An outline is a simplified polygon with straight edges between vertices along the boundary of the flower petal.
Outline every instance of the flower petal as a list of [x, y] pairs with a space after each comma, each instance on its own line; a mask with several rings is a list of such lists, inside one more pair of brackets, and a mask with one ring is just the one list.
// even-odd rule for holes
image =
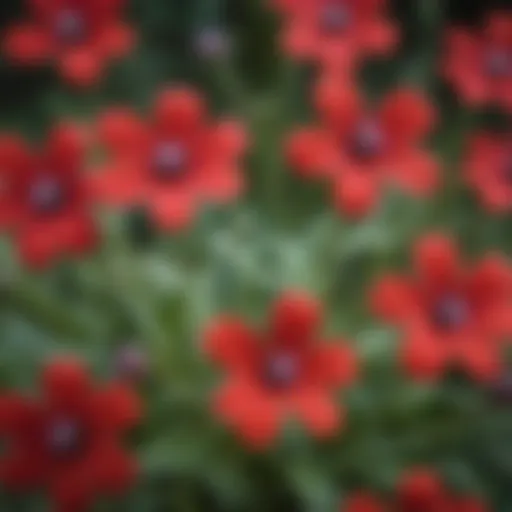
[[273, 336], [277, 343], [285, 345], [295, 345], [313, 341], [316, 333], [320, 326], [323, 315], [322, 307], [319, 301], [305, 292], [297, 291], [287, 291], [280, 296], [274, 304], [270, 317], [270, 326]]
[[406, 320], [416, 307], [416, 294], [413, 287], [406, 278], [396, 275], [383, 275], [377, 282], [371, 291], [370, 296], [370, 304], [373, 312], [383, 318], [390, 321], [397, 322]]
[[15, 63], [22, 65], [39, 65], [44, 63], [52, 57], [53, 49], [51, 41], [47, 34], [36, 25], [26, 24], [15, 26], [8, 30], [4, 38], [3, 49], [6, 56]]
[[326, 391], [319, 389], [309, 388], [298, 391], [293, 398], [293, 407], [298, 416], [308, 430], [315, 436], [320, 438], [333, 436], [341, 428], [344, 418], [344, 414], [340, 407], [336, 405]]
[[203, 99], [199, 93], [192, 89], [183, 87], [164, 90], [157, 98], [154, 109], [154, 115], [158, 130], [173, 133], [197, 129], [204, 120], [206, 113], [206, 108]]
[[338, 339], [325, 343], [320, 343], [311, 356], [310, 362], [312, 373], [312, 378], [317, 382], [329, 387], [346, 386], [353, 382], [356, 378], [358, 373], [358, 361], [355, 353], [345, 340]]
[[204, 334], [204, 349], [209, 357], [215, 362], [224, 366], [232, 371], [251, 368], [254, 362], [258, 352], [258, 341], [257, 336], [254, 331], [250, 328], [240, 319], [226, 315], [217, 318], [211, 323], [207, 327]]
[[340, 212], [356, 219], [369, 214], [376, 205], [378, 200], [378, 188], [375, 178], [355, 172], [349, 172], [339, 178], [334, 185], [334, 200], [335, 206]]
[[85, 88], [90, 87], [97, 83], [100, 79], [104, 68], [102, 58], [89, 48], [82, 48], [70, 51], [63, 56], [59, 64], [60, 73], [64, 79], [72, 85]]
[[443, 282], [447, 280], [451, 280], [459, 273], [459, 256], [457, 248], [453, 240], [439, 233], [434, 233], [423, 236], [416, 244], [414, 250], [414, 262], [415, 268], [418, 274], [427, 281], [434, 282]]
[[424, 94], [420, 91], [409, 88], [401, 88], [389, 94], [384, 101], [380, 110], [380, 117], [388, 135], [391, 139], [391, 143], [401, 146], [406, 146], [413, 142], [417, 142], [427, 135], [432, 129], [435, 123], [436, 117], [436, 113], [434, 107], [426, 98]]

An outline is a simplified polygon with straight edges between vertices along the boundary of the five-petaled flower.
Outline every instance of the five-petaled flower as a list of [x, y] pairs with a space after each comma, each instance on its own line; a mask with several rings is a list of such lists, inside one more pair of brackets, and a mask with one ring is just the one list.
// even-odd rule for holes
[[26, 264], [35, 268], [43, 268], [62, 255], [73, 254], [80, 254], [91, 249], [97, 241], [97, 232], [91, 213], [90, 197], [82, 172], [85, 148], [85, 137], [81, 130], [75, 126], [62, 124], [54, 128], [50, 133], [45, 147], [39, 152], [32, 151], [22, 140], [14, 136], [0, 136], [0, 179], [2, 183], [0, 194], [0, 225], [12, 232], [17, 243], [21, 258]]
[[478, 262], [471, 265], [463, 263], [452, 240], [439, 234], [429, 234], [418, 241], [414, 253], [414, 274], [409, 277], [398, 275], [386, 275], [380, 278], [371, 294], [371, 302], [376, 313], [385, 319], [402, 327], [405, 335], [401, 351], [401, 357], [406, 369], [413, 376], [420, 379], [436, 379], [449, 367], [459, 367], [476, 380], [489, 380], [501, 373], [500, 350], [512, 330], [511, 310], [512, 274], [508, 262], [495, 254], [489, 254]]
[[481, 200], [484, 206], [491, 212], [512, 212], [512, 134], [508, 133], [501, 135], [483, 132], [475, 135], [470, 139], [466, 160], [464, 164], [466, 180]]
[[362, 57], [377, 55], [388, 55], [396, 48], [398, 40], [398, 29], [395, 23], [385, 15], [387, 0], [278, 0], [275, 5], [278, 10], [284, 14], [284, 24], [282, 32], [282, 45], [286, 53], [296, 59], [317, 62], [330, 71], [340, 71], [349, 69]]
[[441, 70], [447, 81], [452, 85], [462, 102], [472, 106], [478, 107], [489, 104], [501, 105], [507, 112], [512, 112], [512, 13], [497, 11], [489, 15], [482, 31], [472, 31], [466, 28], [455, 27], [448, 30], [441, 66]]
[[62, 77], [71, 84], [81, 86], [90, 86], [99, 80], [109, 60], [125, 56], [133, 45], [134, 35], [132, 29], [119, 18], [125, 4], [125, 0], [28, 0], [28, 5], [30, 9], [28, 19], [8, 29], [3, 42], [4, 54], [17, 65], [38, 65], [54, 61]]
[[183, 228], [190, 222], [199, 206], [206, 201], [228, 202], [234, 199], [242, 192], [243, 178], [238, 166], [246, 145], [245, 134], [241, 125], [233, 120], [209, 122], [202, 96], [188, 88], [173, 88], [164, 91], [157, 97], [152, 121], [147, 124], [138, 119], [136, 115], [125, 109], [112, 109], [103, 116], [99, 123], [99, 134], [109, 154], [109, 160], [93, 179], [93, 189], [100, 200], [114, 205], [127, 206], [138, 205], [146, 207], [154, 221], [164, 230], [175, 230]]
[[485, 512], [489, 510], [480, 498], [473, 496], [466, 496], [457, 494], [448, 489], [434, 472], [426, 469], [414, 469], [403, 475], [396, 489], [395, 497], [391, 499], [381, 498], [372, 493], [365, 491], [354, 493], [341, 507], [340, 512], [475, 512]]
[[136, 462], [123, 449], [120, 436], [137, 423], [141, 414], [139, 400], [129, 387], [113, 382], [100, 389], [96, 388], [90, 380], [86, 368], [77, 360], [62, 358], [49, 363], [42, 374], [42, 399], [26, 398], [16, 394], [5, 394], [0, 397], [0, 432], [7, 448], [0, 463], [0, 478], [7, 489], [20, 492], [45, 487], [54, 503], [54, 510], [61, 512], [76, 512], [88, 510], [96, 495], [106, 493], [118, 494], [126, 490], [132, 483], [136, 474]]
[[377, 203], [379, 192], [383, 185], [394, 182], [415, 195], [426, 195], [432, 192], [438, 182], [438, 163], [432, 155], [421, 147], [421, 143], [433, 127], [436, 115], [433, 106], [416, 90], [404, 88], [390, 93], [378, 108], [370, 109], [365, 107], [362, 100], [353, 88], [344, 87], [338, 80], [327, 79], [319, 82], [315, 96], [315, 101], [320, 118], [319, 126], [301, 128], [288, 139], [286, 151], [288, 163], [296, 172], [306, 177], [320, 177], [332, 179], [334, 186], [334, 199], [336, 207], [342, 212], [355, 217], [367, 214]]
[[337, 388], [346, 386], [354, 380], [357, 370], [355, 355], [346, 343], [340, 339], [326, 344], [320, 340], [318, 335], [321, 319], [321, 305], [306, 293], [289, 291], [282, 294], [274, 305], [268, 328], [259, 330], [251, 327], [239, 318], [226, 316], [218, 318], [207, 328], [205, 335], [205, 348], [211, 358], [225, 368], [228, 374], [226, 381], [216, 394], [213, 402], [214, 412], [227, 424], [236, 431], [247, 444], [254, 448], [264, 448], [274, 441], [282, 424], [291, 416], [295, 415], [313, 435], [320, 438], [333, 435], [344, 423], [344, 411], [336, 404], [332, 395]]

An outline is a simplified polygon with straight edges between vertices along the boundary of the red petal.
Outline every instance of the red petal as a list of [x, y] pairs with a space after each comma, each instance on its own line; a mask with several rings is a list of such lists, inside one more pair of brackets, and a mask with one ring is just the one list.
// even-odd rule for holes
[[22, 138], [14, 135], [0, 135], [0, 158], [1, 174], [19, 173], [23, 169], [28, 168], [33, 160], [30, 149]]
[[148, 135], [147, 130], [142, 121], [129, 109], [117, 108], [110, 108], [103, 113], [99, 120], [97, 128], [100, 141], [107, 146], [107, 149], [117, 154], [137, 155], [146, 148]]
[[453, 240], [441, 234], [434, 233], [425, 236], [416, 243], [414, 250], [414, 262], [417, 273], [428, 281], [441, 282], [452, 279], [459, 273], [459, 256], [457, 248]]
[[387, 510], [381, 502], [377, 498], [370, 494], [365, 492], [358, 492], [350, 497], [345, 503], [343, 509], [342, 507], [341, 512], [387, 512]]
[[313, 373], [312, 377], [318, 382], [329, 387], [342, 386], [346, 386], [353, 382], [356, 378], [358, 373], [358, 361], [355, 353], [344, 340], [332, 340], [328, 343], [323, 343], [316, 348], [315, 352], [311, 356], [311, 364]]
[[416, 299], [413, 287], [406, 278], [394, 275], [385, 275], [379, 280], [371, 291], [370, 298], [370, 303], [374, 313], [390, 321], [403, 321], [407, 319], [412, 309], [416, 307]]
[[26, 65], [39, 65], [43, 63], [51, 57], [53, 52], [51, 41], [47, 34], [36, 25], [24, 24], [13, 27], [9, 30], [5, 36], [3, 46], [4, 52], [10, 60], [17, 64]]
[[0, 432], [6, 434], [10, 434], [14, 433], [18, 430], [22, 429], [28, 420], [34, 418], [35, 409], [34, 404], [30, 401], [21, 396], [15, 395], [5, 395], [0, 398]]
[[214, 131], [214, 152], [221, 154], [229, 159], [238, 158], [247, 150], [248, 144], [248, 137], [244, 125], [240, 122], [236, 120], [226, 120], [219, 122]]
[[378, 198], [378, 189], [376, 181], [373, 177], [362, 175], [359, 173], [348, 173], [340, 177], [336, 182], [334, 186], [334, 202], [337, 209], [342, 213], [355, 218], [359, 218], [368, 214], [376, 205]]
[[420, 469], [415, 469], [404, 476], [399, 484], [397, 492], [398, 494], [398, 501], [404, 510], [437, 510], [436, 505], [440, 503], [444, 498], [444, 489], [437, 475], [428, 470]]
[[294, 21], [283, 28], [281, 32], [281, 47], [286, 54], [296, 59], [309, 59], [313, 57], [317, 48], [317, 38], [315, 33], [310, 24], [300, 23]]
[[510, 265], [506, 259], [499, 254], [489, 254], [480, 261], [476, 266], [470, 279], [470, 286], [472, 294], [478, 299], [496, 298], [509, 299], [512, 291], [512, 270]]
[[319, 301], [306, 293], [298, 291], [288, 291], [281, 294], [274, 304], [270, 318], [270, 329], [277, 343], [294, 345], [306, 342], [313, 341], [316, 333], [320, 326], [323, 315], [323, 309]]
[[363, 114], [363, 108], [362, 101], [355, 88], [348, 86], [336, 79], [327, 78], [319, 83], [315, 89], [314, 94], [314, 102], [322, 119], [330, 126], [342, 135], [350, 132]]
[[91, 174], [89, 182], [91, 194], [93, 198], [102, 202], [116, 206], [128, 206], [143, 202], [143, 186], [144, 182], [139, 169], [135, 169], [128, 165], [117, 164], [117, 167], [108, 167]]
[[177, 132], [197, 129], [204, 120], [206, 112], [206, 108], [202, 96], [194, 90], [185, 87], [181, 88], [174, 88], [165, 90], [158, 96], [155, 104], [154, 113], [155, 118], [158, 128], [166, 132]]
[[87, 136], [84, 129], [74, 124], [66, 123], [62, 123], [52, 130], [49, 136], [46, 147], [46, 155], [50, 163], [55, 170], [66, 172], [76, 172], [81, 170], [85, 155], [86, 143]]
[[310, 178], [324, 177], [330, 175], [333, 171], [332, 167], [331, 151], [325, 133], [318, 129], [312, 128], [304, 128], [297, 131], [288, 137], [285, 148], [287, 163], [299, 174], [305, 177]]
[[55, 358], [45, 366], [42, 376], [42, 385], [44, 390], [44, 394], [47, 400], [56, 405], [63, 405], [80, 403], [89, 396], [90, 390], [90, 381], [88, 373], [85, 367], [79, 360], [69, 357]]
[[417, 329], [409, 332], [407, 337], [404, 342], [401, 352], [401, 359], [404, 366], [408, 373], [414, 378], [422, 380], [436, 380], [440, 378], [448, 362], [448, 353], [426, 333]]
[[126, 24], [118, 22], [107, 27], [101, 34], [97, 43], [101, 50], [102, 54], [108, 57], [118, 58], [123, 57], [129, 53], [134, 46], [136, 37], [133, 28]]
[[135, 460], [126, 453], [118, 446], [112, 445], [101, 448], [97, 454], [94, 462], [95, 470], [95, 478], [101, 491], [111, 494], [119, 494], [127, 491], [134, 485], [138, 472], [138, 468]]
[[11, 454], [7, 454], [0, 463], [0, 478], [4, 486], [11, 491], [25, 491], [32, 490], [44, 483], [46, 475], [47, 468], [43, 466], [40, 459], [32, 452], [21, 448], [20, 452], [17, 451]]
[[217, 410], [231, 425], [244, 442], [251, 448], [258, 450], [268, 447], [276, 437], [283, 413], [282, 405], [271, 397], [254, 388], [243, 386], [237, 390], [233, 385], [229, 391], [225, 388], [223, 398], [218, 397], [217, 404], [223, 408]]
[[111, 383], [103, 390], [97, 392], [96, 399], [96, 407], [95, 411], [97, 416], [98, 428], [111, 428], [115, 430], [124, 430], [135, 426], [139, 421], [142, 415], [142, 405], [136, 392], [125, 384], [117, 383]]
[[49, 493], [53, 499], [55, 512], [84, 512], [89, 511], [96, 489], [95, 475], [92, 474], [91, 469], [87, 464], [81, 464], [72, 468], [68, 471], [63, 471], [58, 473], [50, 484]]
[[466, 339], [459, 349], [455, 363], [460, 365], [468, 374], [476, 380], [488, 382], [500, 376], [502, 371], [502, 366], [500, 355], [498, 349], [490, 343], [486, 344], [477, 339]]
[[61, 74], [66, 81], [75, 86], [84, 88], [92, 86], [99, 82], [103, 71], [103, 62], [100, 56], [88, 48], [74, 50], [63, 56], [59, 66]]
[[294, 395], [293, 402], [293, 406], [298, 416], [304, 424], [307, 429], [316, 437], [332, 437], [340, 428], [344, 419], [343, 411], [333, 401], [325, 391], [320, 389], [304, 389]]
[[486, 21], [484, 29], [487, 38], [489, 39], [490, 43], [498, 46], [511, 47], [512, 45], [512, 16], [509, 11], [503, 10], [495, 10], [490, 13]]
[[155, 223], [162, 231], [178, 231], [183, 229], [188, 226], [191, 222], [195, 213], [196, 208], [194, 199], [188, 192], [182, 191], [168, 192], [170, 191], [162, 191], [153, 197], [148, 207]]
[[258, 351], [258, 340], [256, 334], [241, 320], [235, 317], [225, 316], [221, 316], [213, 321], [206, 329], [204, 335], [204, 348], [209, 357], [217, 363], [227, 367], [233, 371], [250, 368], [254, 362]]
[[200, 179], [200, 186], [202, 194], [204, 198], [215, 202], [226, 203], [233, 201], [243, 193], [244, 187], [244, 181], [243, 176], [238, 170], [220, 166], [221, 167], [213, 167], [205, 170], [204, 175]]
[[397, 25], [391, 22], [381, 19], [376, 19], [362, 24], [358, 29], [358, 37], [363, 48], [370, 53], [380, 55], [385, 55], [389, 54], [395, 50], [398, 44], [399, 38], [399, 31]]
[[387, 96], [382, 105], [380, 115], [387, 132], [393, 143], [401, 145], [406, 145], [420, 140], [430, 132], [435, 124], [436, 114], [434, 107], [426, 98], [422, 92], [412, 89], [403, 88], [393, 92]]
[[438, 185], [439, 177], [439, 162], [431, 155], [425, 152], [418, 150], [413, 150], [397, 156], [396, 160], [392, 165], [390, 170], [393, 178], [402, 188], [418, 196], [426, 196], [431, 195]]

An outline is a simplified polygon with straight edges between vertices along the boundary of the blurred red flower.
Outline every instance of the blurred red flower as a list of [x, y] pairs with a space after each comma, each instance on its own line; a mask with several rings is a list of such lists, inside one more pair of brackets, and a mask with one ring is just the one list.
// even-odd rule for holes
[[316, 91], [315, 102], [320, 118], [320, 126], [301, 128], [289, 138], [286, 149], [288, 163], [298, 173], [307, 177], [326, 177], [334, 180], [334, 198], [336, 206], [343, 212], [352, 216], [360, 216], [366, 214], [376, 205], [381, 187], [388, 182], [395, 182], [415, 195], [429, 195], [438, 182], [438, 163], [432, 155], [419, 146], [433, 127], [436, 115], [434, 108], [419, 91], [403, 88], [390, 93], [377, 109], [368, 109], [354, 88], [343, 87], [338, 80], [321, 81]]
[[356, 378], [357, 364], [354, 353], [343, 340], [335, 340], [331, 343], [324, 343], [317, 337], [322, 315], [320, 303], [304, 293], [288, 291], [282, 294], [273, 306], [269, 328], [259, 331], [247, 326], [243, 320], [235, 317], [219, 317], [210, 325], [205, 334], [206, 352], [213, 360], [225, 368], [228, 373], [226, 382], [218, 391], [214, 400], [214, 413], [235, 430], [246, 443], [254, 448], [265, 448], [276, 438], [279, 429], [290, 415], [295, 414], [314, 436], [321, 437], [333, 435], [344, 423], [343, 410], [335, 403], [332, 395], [337, 387], [349, 385]]
[[478, 133], [471, 138], [465, 165], [466, 180], [478, 195], [486, 208], [492, 212], [507, 212], [512, 210], [512, 134], [500, 135], [489, 133]]
[[445, 487], [435, 473], [422, 469], [416, 469], [404, 475], [398, 485], [395, 499], [391, 500], [380, 499], [367, 492], [359, 492], [350, 497], [339, 512], [474, 512], [484, 512], [489, 511], [479, 498], [455, 496]]
[[241, 193], [243, 186], [243, 177], [238, 167], [240, 158], [245, 150], [246, 140], [243, 128], [238, 122], [227, 120], [216, 122], [209, 122], [203, 99], [197, 92], [187, 88], [174, 88], [163, 91], [158, 97], [155, 103], [152, 122], [145, 123], [129, 110], [112, 109], [105, 113], [99, 123], [99, 135], [110, 156], [106, 166], [93, 177], [93, 188], [97, 197], [107, 203], [125, 206], [139, 204], [146, 206], [155, 222], [163, 229], [177, 230], [189, 224], [198, 206], [205, 201], [229, 202]]
[[491, 103], [503, 106], [508, 112], [512, 111], [512, 13], [504, 11], [497, 11], [490, 14], [482, 31], [472, 31], [466, 28], [456, 27], [448, 29], [441, 67], [442, 72], [446, 79], [453, 87], [459, 96], [462, 102], [476, 107]]
[[275, 3], [276, 8], [285, 16], [282, 34], [282, 45], [286, 53], [295, 59], [318, 62], [332, 70], [344, 70], [361, 57], [373, 55], [388, 55], [396, 48], [399, 37], [397, 25], [385, 15], [387, 0], [280, 0]]
[[0, 432], [6, 442], [6, 450], [0, 463], [0, 478], [7, 489], [20, 492], [43, 486], [47, 488], [54, 504], [54, 510], [61, 512], [77, 512], [87, 510], [98, 493], [121, 493], [131, 485], [136, 473], [136, 462], [123, 450], [119, 437], [139, 420], [141, 414], [138, 399], [129, 388], [113, 382], [100, 390], [94, 388], [83, 365], [74, 360], [58, 359], [46, 366], [42, 378], [43, 397], [37, 400], [13, 394], [0, 396]]
[[8, 29], [3, 42], [4, 53], [14, 64], [22, 66], [40, 65], [49, 62], [55, 62], [62, 77], [69, 83], [79, 86], [90, 86], [99, 80], [109, 60], [125, 56], [132, 48], [134, 41], [134, 34], [131, 28], [120, 19], [126, 0], [27, 0], [29, 11], [27, 20]]
[[11, 136], [0, 137], [0, 179], [2, 183], [2, 190], [0, 194], [0, 224], [9, 229], [15, 236], [22, 260], [28, 265], [34, 267], [44, 267], [63, 254], [79, 254], [91, 249], [97, 241], [97, 232], [89, 208], [89, 195], [81, 172], [84, 160], [85, 138], [77, 127], [62, 124], [51, 131], [45, 147], [39, 154], [35, 154], [22, 140]]
[[414, 274], [408, 278], [398, 275], [386, 275], [378, 281], [370, 296], [374, 311], [383, 318], [403, 327], [406, 333], [401, 355], [405, 367], [412, 376], [425, 379], [438, 378], [449, 366], [459, 366], [476, 380], [487, 380], [497, 376], [501, 369], [500, 348], [506, 335], [512, 333], [512, 274], [510, 265], [498, 255], [490, 254], [474, 265], [463, 264], [452, 239], [432, 233], [419, 240], [414, 249]]

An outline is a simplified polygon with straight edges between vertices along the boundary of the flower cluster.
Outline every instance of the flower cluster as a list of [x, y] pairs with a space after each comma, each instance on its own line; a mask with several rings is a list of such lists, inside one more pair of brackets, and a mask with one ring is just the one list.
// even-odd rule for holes
[[[233, 202], [242, 195], [248, 182], [241, 168], [250, 138], [238, 118], [210, 116], [204, 95], [193, 87], [176, 85], [157, 92], [148, 116], [124, 106], [110, 106], [87, 127], [68, 122], [53, 126], [41, 147], [13, 134], [0, 135], [0, 227], [13, 241], [22, 262], [31, 269], [44, 269], [62, 258], [86, 254], [97, 246], [102, 234], [96, 211], [104, 205], [124, 212], [141, 206], [160, 231], [174, 233], [189, 227], [204, 204]], [[390, 185], [423, 200], [434, 195], [443, 181], [441, 160], [429, 147], [429, 139], [440, 123], [441, 114], [426, 91], [411, 85], [398, 85], [374, 102], [358, 86], [358, 72], [370, 57], [390, 57], [400, 46], [401, 34], [385, 0], [268, 0], [281, 19], [279, 42], [286, 57], [313, 65], [314, 81], [311, 94], [316, 119], [292, 130], [285, 138], [283, 151], [287, 165], [302, 178], [323, 181], [329, 186], [335, 211], [356, 221], [377, 211]], [[285, 289], [276, 296], [266, 324], [256, 326], [241, 316], [223, 313], [201, 328], [204, 358], [222, 368], [226, 377], [213, 393], [211, 413], [238, 436], [246, 449], [263, 450], [276, 444], [288, 421], [295, 420], [318, 442], [341, 432], [350, 419], [337, 394], [357, 381], [364, 358], [356, 353], [356, 342], [322, 334], [325, 305], [308, 291]], [[150, 364], [136, 349], [119, 354], [119, 380], [102, 389], [95, 389], [83, 364], [74, 360], [55, 360], [44, 369], [39, 400], [5, 392], [0, 395], [0, 434], [7, 447], [0, 460], [0, 479], [8, 490], [23, 491], [45, 487], [59, 512], [87, 511], [96, 495], [124, 492], [134, 482], [137, 464], [122, 448], [119, 437], [141, 420], [141, 407], [129, 384], [145, 380]], [[381, 274], [368, 292], [371, 313], [398, 329], [400, 340], [398, 359], [408, 378], [437, 384], [454, 367], [482, 386], [505, 370], [502, 350], [512, 334], [512, 268], [503, 254], [493, 252], [471, 261], [448, 235], [427, 232], [413, 245], [411, 271]], [[111, 60], [126, 56], [135, 45], [134, 29], [122, 19], [124, 0], [29, 0], [27, 20], [9, 27], [3, 37], [3, 54], [18, 67], [53, 63], [65, 82], [83, 89], [98, 84]], [[478, 29], [448, 28], [439, 72], [466, 108], [500, 106], [507, 116], [512, 112], [512, 14], [494, 11]], [[512, 149], [510, 133], [493, 133], [480, 128], [468, 138], [461, 176], [477, 196], [486, 213], [504, 215], [512, 211]], [[419, 470], [406, 475], [390, 501], [365, 491], [354, 494], [342, 506], [342, 512], [486, 512], [480, 499], [456, 495], [432, 472]]]

